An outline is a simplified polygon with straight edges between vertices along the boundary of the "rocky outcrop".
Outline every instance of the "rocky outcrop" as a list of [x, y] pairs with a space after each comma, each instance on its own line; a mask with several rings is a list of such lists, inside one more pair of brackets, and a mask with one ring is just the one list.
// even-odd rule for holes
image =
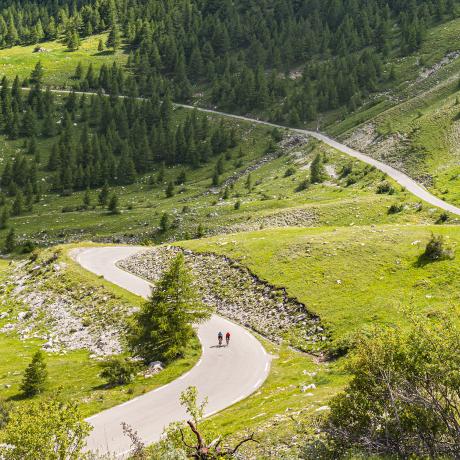
[[316, 210], [311, 208], [304, 208], [284, 209], [265, 215], [248, 215], [245, 221], [214, 228], [209, 231], [208, 235], [228, 234], [242, 232], [255, 231], [266, 228], [301, 227], [311, 227], [319, 224], [319, 216]]
[[[196, 285], [200, 292], [205, 303], [215, 309], [217, 313], [243, 325], [278, 343], [284, 339], [297, 348], [308, 351], [319, 351], [327, 337], [318, 317], [311, 314], [304, 305], [288, 296], [285, 290], [276, 288], [260, 280], [246, 268], [225, 257], [212, 254], [195, 253], [185, 249], [184, 253], [187, 264], [194, 276]], [[119, 263], [120, 267], [155, 283], [159, 278], [171, 260], [181, 249], [176, 247], [162, 246], [125, 259]]]
[[67, 272], [67, 267], [54, 256], [36, 261], [29, 260], [14, 263], [10, 276], [0, 285], [0, 315], [4, 320], [0, 332], [18, 334], [21, 340], [36, 339], [44, 341], [42, 348], [48, 352], [64, 353], [70, 350], [87, 349], [94, 358], [120, 353], [122, 349], [120, 338], [124, 330], [125, 318], [132, 311], [132, 307], [112, 294], [101, 286], [95, 286], [73, 281]]

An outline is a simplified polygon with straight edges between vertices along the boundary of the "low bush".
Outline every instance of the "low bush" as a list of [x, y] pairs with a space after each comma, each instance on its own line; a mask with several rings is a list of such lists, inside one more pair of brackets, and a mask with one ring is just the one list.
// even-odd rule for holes
[[125, 358], [115, 357], [101, 364], [102, 370], [100, 374], [100, 377], [107, 381], [110, 386], [125, 385], [131, 383], [134, 379], [137, 369], [137, 364], [130, 361]]
[[387, 194], [392, 195], [395, 193], [395, 189], [392, 186], [388, 181], [382, 181], [377, 187], [377, 191], [376, 189], [377, 194]]
[[444, 239], [442, 235], [435, 235], [433, 234], [428, 242], [424, 252], [421, 257], [426, 261], [430, 261], [432, 262], [436, 261], [454, 259], [454, 254], [451, 248], [448, 248], [445, 243]]
[[404, 209], [404, 205], [400, 203], [394, 203], [396, 204], [392, 204], [388, 210], [388, 214], [396, 214], [402, 212]]
[[307, 190], [310, 186], [310, 181], [307, 179], [306, 179], [299, 183], [300, 184], [296, 187], [295, 191], [297, 192], [301, 192]]

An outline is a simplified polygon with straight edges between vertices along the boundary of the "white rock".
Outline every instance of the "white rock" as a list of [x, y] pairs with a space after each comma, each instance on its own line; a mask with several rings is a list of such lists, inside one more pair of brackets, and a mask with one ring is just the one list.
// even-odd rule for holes
[[303, 392], [306, 392], [308, 390], [316, 389], [316, 385], [313, 383], [308, 385], [304, 385], [301, 387], [301, 391]]
[[316, 413], [317, 412], [325, 411], [330, 409], [330, 407], [326, 405], [327, 406], [322, 406], [316, 409]]

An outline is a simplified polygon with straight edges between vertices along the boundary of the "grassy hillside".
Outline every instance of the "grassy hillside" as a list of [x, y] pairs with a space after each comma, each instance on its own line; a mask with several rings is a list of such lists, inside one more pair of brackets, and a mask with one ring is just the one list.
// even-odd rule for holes
[[[422, 205], [409, 194], [393, 184], [393, 194], [377, 194], [378, 185], [387, 180], [381, 173], [330, 148], [312, 141], [293, 147], [280, 145], [274, 153], [266, 153], [268, 129], [247, 124], [238, 124], [244, 138], [240, 147], [227, 152], [221, 186], [212, 188], [211, 180], [217, 159], [198, 169], [178, 167], [167, 168], [163, 183], [149, 185], [149, 175], [139, 178], [135, 184], [124, 187], [113, 187], [120, 200], [121, 215], [113, 216], [97, 205], [98, 189], [90, 192], [92, 204], [87, 210], [75, 211], [83, 204], [84, 192], [78, 192], [66, 197], [48, 193], [33, 207], [33, 211], [9, 220], [22, 241], [29, 239], [39, 244], [53, 244], [70, 240], [100, 239], [144, 242], [194, 238], [198, 235], [254, 230], [267, 227], [342, 225], [348, 226], [396, 222], [435, 223], [441, 214], [438, 210]], [[309, 177], [309, 165], [317, 153], [325, 157], [325, 177], [323, 183], [308, 186], [305, 190], [298, 190], [299, 185]], [[177, 186], [174, 197], [166, 197], [165, 191], [168, 181], [176, 179], [184, 169], [187, 179], [183, 186]], [[169, 215], [169, 228], [162, 233], [158, 229], [163, 212]], [[41, 145], [43, 165], [47, 160], [47, 141]], [[7, 141], [4, 148], [13, 150], [19, 143]], [[398, 205], [395, 213], [390, 212], [391, 205]], [[351, 171], [344, 176], [344, 168]], [[0, 233], [6, 235], [7, 229]]]
[[[125, 323], [131, 309], [139, 307], [143, 300], [82, 269], [71, 257], [71, 252], [80, 246], [75, 245], [55, 248], [41, 252], [37, 259], [30, 261], [22, 269], [3, 261], [0, 265], [1, 330], [0, 345], [3, 351], [0, 367], [1, 398], [27, 404], [21, 397], [20, 386], [25, 369], [30, 362], [33, 353], [49, 342], [49, 337], [55, 337], [56, 349], [45, 354], [49, 375], [49, 384], [43, 396], [48, 396], [60, 389], [63, 398], [78, 401], [85, 416], [93, 414], [172, 381], [192, 367], [199, 358], [201, 351], [198, 341], [194, 340], [183, 358], [175, 361], [162, 372], [149, 378], [139, 375], [129, 386], [107, 387], [105, 380], [100, 377], [102, 356], [98, 356], [86, 349], [67, 349], [58, 345], [60, 339], [73, 341], [72, 336], [103, 324], [110, 329], [115, 322]], [[46, 312], [50, 307], [55, 308], [61, 302], [66, 302], [67, 308], [82, 324], [80, 331], [65, 326], [69, 319], [65, 316], [59, 317], [58, 334], [53, 326], [53, 312]], [[43, 310], [37, 317], [37, 303], [45, 299]], [[55, 252], [58, 256], [51, 265], [47, 262]], [[33, 324], [27, 324], [28, 318], [33, 318]], [[16, 289], [19, 283], [22, 289]]]
[[191, 250], [224, 254], [239, 261], [251, 269], [258, 276], [276, 286], [285, 287], [290, 295], [305, 303], [310, 310], [319, 315], [332, 334], [335, 347], [346, 346], [354, 333], [380, 325], [405, 324], [404, 309], [412, 308], [427, 315], [451, 309], [458, 315], [460, 294], [456, 282], [460, 274], [460, 258], [428, 264], [419, 264], [419, 259], [432, 232], [445, 235], [447, 243], [455, 250], [460, 243], [460, 229], [456, 227], [438, 226], [389, 225], [372, 227], [295, 229], [291, 228], [238, 234], [180, 243]]
[[114, 62], [125, 64], [128, 55], [122, 50], [116, 52], [108, 51], [97, 52], [99, 40], [106, 41], [108, 34], [99, 34], [82, 40], [80, 48], [75, 51], [69, 51], [62, 40], [48, 41], [38, 45], [44, 51], [40, 52], [33, 52], [37, 45], [26, 46], [16, 46], [0, 50], [0, 76], [6, 76], [12, 81], [18, 75], [21, 81], [29, 77], [37, 62], [42, 62], [45, 72], [44, 84], [56, 87], [72, 87], [74, 83], [73, 78], [77, 64], [81, 62], [85, 70], [91, 62], [96, 71], [103, 63], [110, 65]]
[[459, 27], [460, 21], [457, 19], [430, 30], [421, 50], [412, 56], [392, 62], [398, 78], [374, 103], [348, 116], [342, 121], [326, 129], [334, 135], [340, 135], [346, 142], [367, 153], [404, 171], [421, 182], [436, 195], [455, 204], [460, 203], [459, 156], [459, 99], [460, 61], [459, 56], [460, 42]]

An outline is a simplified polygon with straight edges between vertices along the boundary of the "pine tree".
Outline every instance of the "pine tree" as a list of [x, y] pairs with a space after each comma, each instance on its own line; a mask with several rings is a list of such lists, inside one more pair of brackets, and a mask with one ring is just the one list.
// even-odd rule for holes
[[67, 48], [71, 51], [75, 51], [79, 48], [81, 43], [80, 36], [77, 30], [75, 30], [69, 29], [66, 35], [66, 42]]
[[40, 85], [42, 82], [44, 75], [44, 70], [41, 61], [38, 61], [33, 70], [30, 77], [30, 81], [31, 83]]
[[46, 387], [48, 375], [46, 365], [42, 351], [37, 351], [33, 356], [32, 361], [26, 369], [23, 380], [21, 385], [21, 389], [25, 396], [32, 397], [43, 392]]
[[182, 356], [189, 342], [195, 334], [193, 326], [201, 323], [210, 318], [211, 310], [203, 304], [193, 283], [193, 279], [185, 265], [184, 255], [180, 253], [171, 263], [153, 289], [149, 301], [145, 303], [139, 312], [135, 314], [134, 323], [129, 335], [129, 344], [134, 354], [142, 358], [146, 363], [159, 359], [165, 362], [170, 362], [178, 357]]
[[219, 186], [220, 182], [220, 177], [217, 169], [216, 167], [213, 175], [212, 178], [212, 186], [215, 187]]
[[104, 207], [107, 205], [110, 193], [110, 191], [107, 182], [106, 182], [101, 190], [98, 195], [98, 202], [100, 206]]
[[324, 181], [325, 177], [325, 171], [321, 155], [317, 154], [311, 164], [310, 169], [310, 179], [311, 183], [321, 183]]
[[161, 232], [164, 233], [169, 230], [170, 226], [169, 221], [169, 217], [167, 213], [163, 213], [160, 220], [160, 225], [159, 227]]
[[163, 162], [160, 166], [157, 177], [157, 182], [158, 184], [162, 184], [164, 182], [165, 176], [165, 167]]
[[120, 212], [118, 206], [119, 206], [118, 202], [118, 198], [116, 194], [114, 192], [111, 197], [109, 202], [108, 209], [110, 214], [115, 215], [120, 214]]
[[89, 189], [87, 189], [83, 197], [83, 206], [86, 210], [87, 209], [91, 206], [91, 197]]
[[170, 181], [167, 186], [165, 193], [166, 197], [169, 198], [173, 196], [174, 196], [174, 185], [172, 181]]
[[6, 237], [4, 249], [6, 253], [10, 253], [13, 252], [16, 247], [16, 236], [14, 228], [12, 226], [9, 231]]
[[12, 215], [15, 216], [20, 216], [24, 211], [24, 198], [23, 194], [21, 190], [18, 190], [12, 207]]
[[104, 50], [104, 45], [102, 39], [100, 39], [98, 45], [98, 52], [103, 52]]
[[75, 70], [74, 77], [74, 79], [79, 80], [83, 77], [83, 67], [81, 62], [79, 61]]
[[121, 38], [119, 29], [117, 24], [115, 23], [114, 23], [110, 31], [106, 42], [106, 46], [107, 48], [111, 48], [115, 51], [120, 47], [121, 43]]
[[9, 212], [5, 205], [4, 207], [3, 205], [2, 211], [0, 214], [0, 229], [4, 229], [7, 228], [9, 217]]

